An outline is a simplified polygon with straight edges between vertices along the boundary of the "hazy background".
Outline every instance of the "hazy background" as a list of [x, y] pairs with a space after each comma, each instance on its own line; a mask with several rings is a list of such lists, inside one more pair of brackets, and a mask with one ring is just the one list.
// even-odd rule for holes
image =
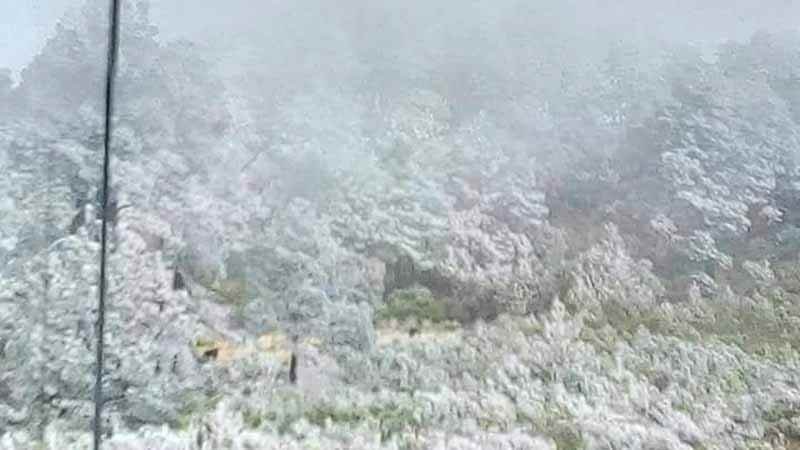
[[[550, 2], [530, 2], [533, 8], [541, 8], [543, 16], [551, 15], [563, 27], [573, 27], [586, 33], [606, 33], [613, 28], [629, 36], [637, 34], [654, 38], [685, 42], [689, 40], [714, 42], [731, 38], [746, 39], [754, 31], [761, 28], [775, 30], [800, 28], [800, 2], [789, 0], [770, 0], [764, 1], [742, 0], [697, 2], [692, 0], [660, 1], [622, 0], [618, 1], [582, 0], [566, 0], [556, 7]], [[188, 38], [201, 41], [211, 38], [218, 43], [245, 37], [257, 37], [266, 31], [261, 18], [267, 19], [283, 6], [294, 2], [278, 0], [255, 2], [247, 0], [233, 0], [225, 2], [224, 9], [220, 2], [213, 0], [162, 0], [151, 4], [151, 18], [158, 27], [163, 39]], [[55, 24], [70, 7], [81, 3], [74, 0], [17, 0], [4, 2], [0, 9], [0, 67], [10, 68], [15, 76], [43, 46], [47, 38], [53, 34]], [[456, 8], [467, 3], [476, 4], [481, 2], [462, 2], [450, 1], [448, 7]], [[228, 30], [230, 34], [224, 38], [219, 34], [221, 30]], [[337, 9], [348, 8], [343, 2]]]
[[0, 7], [0, 67], [6, 67], [13, 71], [15, 78], [21, 68], [28, 63], [35, 54], [41, 50], [47, 38], [53, 34], [55, 24], [73, 1], [69, 0], [49, 0], [45, 1], [26, 0], [22, 1], [5, 1]]
[[[618, 1], [602, 0], [565, 0], [556, 6], [553, 2], [533, 1], [527, 2], [531, 7], [541, 9], [543, 15], [552, 15], [562, 21], [564, 27], [575, 26], [588, 32], [603, 31], [610, 28], [622, 29], [659, 38], [679, 40], [718, 40], [732, 37], [745, 38], [758, 28], [797, 28], [800, 24], [800, 3], [789, 0], [771, 0], [763, 1], [743, 0], [698, 2], [693, 0], [657, 1], [622, 0]], [[208, 0], [192, 2], [170, 0], [153, 2], [153, 19], [159, 24], [164, 36], [205, 36], [227, 26], [240, 33], [258, 32], [262, 28], [258, 18], [269, 16], [274, 8], [291, 2], [271, 0], [256, 3], [246, 0], [235, 0], [226, 2], [226, 13], [220, 13], [219, 2]], [[454, 9], [468, 5], [484, 5], [491, 6], [493, 2], [467, 1], [438, 1], [431, 4], [442, 4]], [[413, 4], [414, 2], [385, 1], [384, 4]], [[347, 2], [342, 2], [340, 8], [346, 8]]]

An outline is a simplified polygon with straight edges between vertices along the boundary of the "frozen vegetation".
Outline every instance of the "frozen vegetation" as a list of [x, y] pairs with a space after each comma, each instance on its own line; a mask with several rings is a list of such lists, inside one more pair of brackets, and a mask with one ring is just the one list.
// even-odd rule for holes
[[[526, 2], [507, 0], [443, 10], [433, 2], [308, 2], [308, 8], [276, 2], [256, 41], [221, 39], [213, 45], [161, 38], [144, 1], [125, 1], [123, 7], [112, 151], [104, 380], [104, 450], [308, 449], [800, 450], [800, 32], [762, 32], [712, 48], [626, 37], [622, 29], [601, 38], [575, 32]], [[0, 70], [0, 449], [83, 449], [91, 446], [102, 186], [102, 92], [107, 34], [105, 1], [93, 0], [68, 14], [15, 84]]]

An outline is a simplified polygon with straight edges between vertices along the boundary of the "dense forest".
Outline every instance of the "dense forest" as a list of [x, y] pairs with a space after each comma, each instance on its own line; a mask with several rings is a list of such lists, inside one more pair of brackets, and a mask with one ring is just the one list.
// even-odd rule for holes
[[[217, 44], [163, 38], [149, 16], [149, 1], [123, 2], [111, 146], [103, 380], [105, 449], [332, 449], [795, 450], [800, 448], [800, 32], [762, 31], [710, 47], [645, 39], [622, 32], [580, 33], [529, 1], [467, 2], [454, 10], [433, 2], [274, 2], [259, 28], [262, 46], [222, 36]], [[93, 0], [67, 14], [17, 81], [0, 69], [0, 449], [84, 449], [91, 444], [102, 208], [104, 89], [108, 32], [108, 2]]]

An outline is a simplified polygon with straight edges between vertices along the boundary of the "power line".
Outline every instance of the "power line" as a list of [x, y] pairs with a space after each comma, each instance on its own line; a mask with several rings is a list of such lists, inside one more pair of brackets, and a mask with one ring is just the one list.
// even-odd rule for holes
[[114, 81], [116, 68], [116, 59], [118, 51], [118, 33], [119, 5], [118, 0], [110, 0], [109, 21], [110, 26], [107, 59], [105, 93], [105, 111], [103, 159], [102, 216], [99, 293], [98, 298], [98, 313], [96, 325], [96, 349], [94, 399], [95, 406], [93, 427], [94, 441], [93, 450], [100, 450], [102, 442], [102, 409], [104, 401], [102, 388], [104, 367], [104, 326], [105, 316], [107, 236], [108, 224], [109, 181], [110, 177], [110, 146], [112, 125]]

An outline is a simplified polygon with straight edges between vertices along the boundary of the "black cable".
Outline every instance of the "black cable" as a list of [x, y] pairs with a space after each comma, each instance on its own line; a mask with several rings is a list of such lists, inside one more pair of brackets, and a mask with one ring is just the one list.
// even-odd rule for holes
[[102, 388], [104, 367], [104, 331], [106, 284], [106, 268], [109, 191], [110, 167], [110, 145], [112, 124], [114, 79], [118, 46], [118, 31], [119, 5], [118, 0], [110, 0], [109, 23], [109, 39], [107, 57], [105, 96], [105, 109], [102, 202], [102, 218], [101, 239], [100, 272], [98, 304], [98, 313], [96, 327], [97, 336], [96, 349], [94, 399], [95, 406], [93, 427], [94, 443], [93, 450], [100, 450], [102, 439], [102, 420], [103, 394]]

